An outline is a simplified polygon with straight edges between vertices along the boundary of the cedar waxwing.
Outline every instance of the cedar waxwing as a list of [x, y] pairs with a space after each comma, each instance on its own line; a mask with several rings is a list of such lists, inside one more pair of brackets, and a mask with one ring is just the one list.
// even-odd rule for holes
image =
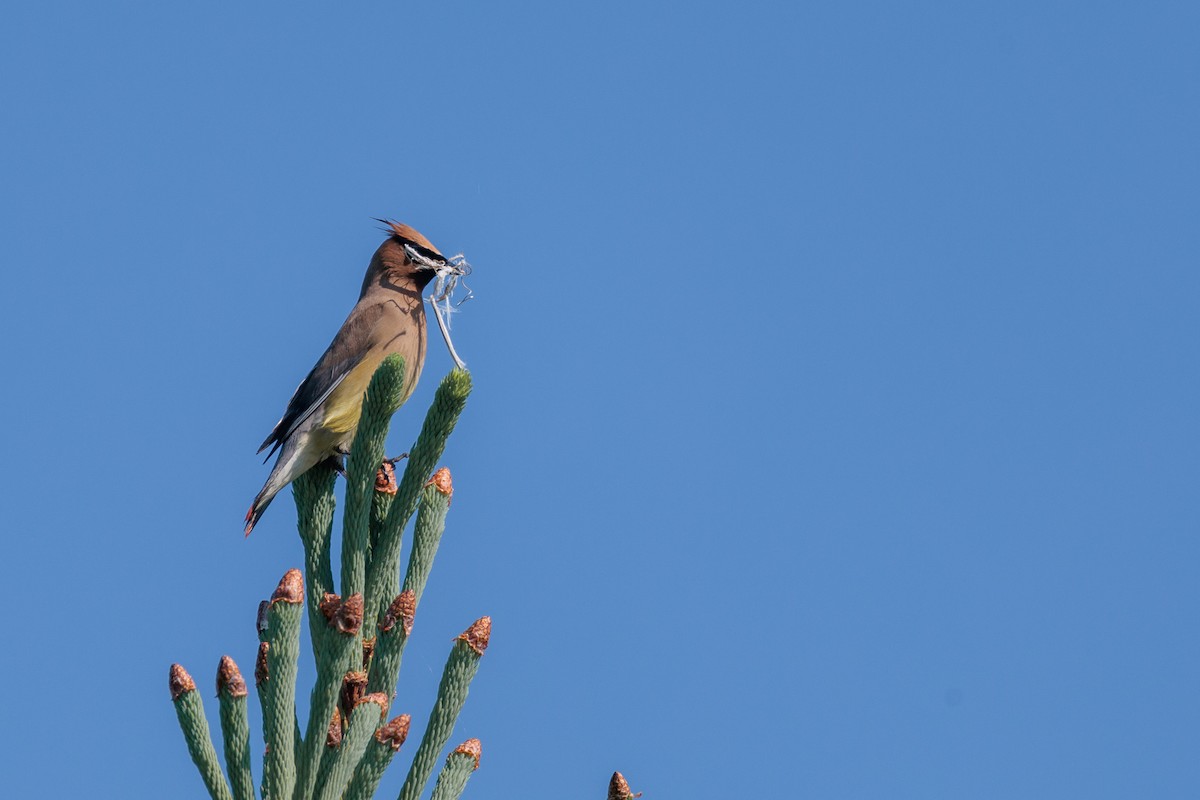
[[361, 414], [364, 394], [376, 369], [389, 354], [400, 353], [407, 365], [401, 404], [410, 396], [421, 373], [426, 352], [426, 324], [422, 292], [437, 275], [437, 268], [449, 262], [421, 233], [404, 224], [386, 221], [392, 235], [377, 249], [368, 267], [358, 301], [323, 355], [294, 393], [285, 412], [259, 450], [272, 446], [267, 458], [280, 449], [278, 460], [245, 517], [245, 535], [249, 535], [276, 493], [313, 466], [329, 458], [339, 459], [349, 451]]

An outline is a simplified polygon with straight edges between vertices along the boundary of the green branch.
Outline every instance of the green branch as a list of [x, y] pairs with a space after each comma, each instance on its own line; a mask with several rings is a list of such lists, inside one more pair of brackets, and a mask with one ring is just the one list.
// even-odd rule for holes
[[334, 512], [336, 504], [334, 493], [336, 473], [328, 462], [313, 467], [293, 482], [293, 494], [297, 509], [298, 530], [305, 550], [306, 601], [314, 658], [319, 659], [325, 632], [324, 620], [320, 613], [320, 604], [326, 594], [334, 592], [331, 562], [331, 540]]
[[478, 669], [479, 662], [487, 646], [490, 637], [491, 619], [484, 616], [458, 637], [447, 661], [438, 690], [438, 696], [416, 754], [399, 796], [400, 800], [418, 800], [428, 782], [438, 755], [448, 740], [467, 696], [470, 684]]
[[433, 562], [445, 528], [446, 517], [453, 493], [452, 479], [449, 469], [441, 467], [423, 488], [420, 505], [414, 529], [413, 544], [403, 586], [405, 590], [412, 591], [414, 596], [414, 611], [420, 600], [432, 569]]
[[336, 800], [342, 797], [373, 735], [388, 711], [388, 697], [382, 693], [366, 694], [356, 702], [352, 710], [340, 748], [328, 773], [324, 777], [322, 786], [316, 800]]
[[272, 596], [266, 615], [266, 691], [263, 710], [266, 745], [264, 772], [264, 786], [270, 789], [263, 794], [271, 800], [284, 800], [291, 797], [296, 779], [295, 763], [296, 747], [295, 692], [303, 598], [303, 581], [300, 571], [293, 569], [286, 573]]
[[173, 664], [170, 669], [170, 691], [189, 752], [213, 800], [232, 800], [230, 790], [221, 771], [201, 702], [192, 678], [180, 664]]
[[470, 373], [455, 369], [444, 378], [438, 388], [417, 440], [412, 449], [394, 501], [379, 535], [378, 548], [373, 554], [367, 581], [366, 604], [366, 620], [377, 620], [386, 599], [395, 596], [399, 590], [399, 560], [403, 530], [416, 507], [421, 490], [444, 450], [446, 441], [456, 424], [471, 390]]
[[366, 393], [347, 468], [346, 509], [343, 520], [341, 590], [343, 596], [365, 592], [367, 546], [369, 542], [369, 523], [376, 473], [383, 459], [385, 442], [390, 420], [400, 404], [404, 387], [405, 363], [402, 357], [394, 354], [388, 356], [374, 373]]
[[336, 709], [344, 674], [344, 667], [349, 661], [362, 625], [363, 604], [362, 595], [356, 593], [343, 602], [336, 595], [327, 594], [322, 606], [323, 620], [327, 629], [322, 650], [318, 656], [317, 679], [311, 694], [309, 719], [305, 735], [298, 775], [298, 798], [309, 798], [319, 778], [318, 771], [322, 755], [321, 734], [327, 731]]
[[254, 800], [254, 790], [250, 759], [248, 714], [246, 709], [248, 691], [246, 683], [234, 660], [227, 655], [222, 657], [218, 668], [217, 687], [226, 766], [228, 771], [234, 800]]
[[373, 742], [369, 743], [350, 784], [342, 800], [368, 800], [373, 796], [382, 776], [395, 754], [406, 740], [410, 727], [410, 715], [404, 714], [394, 718], [385, 725], [376, 730], [373, 736]]

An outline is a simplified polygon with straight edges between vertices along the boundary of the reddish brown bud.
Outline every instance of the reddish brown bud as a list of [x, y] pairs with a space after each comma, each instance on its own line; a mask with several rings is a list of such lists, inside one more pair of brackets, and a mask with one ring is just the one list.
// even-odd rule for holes
[[332, 748], [340, 747], [343, 736], [343, 727], [341, 714], [339, 710], [335, 707], [327, 731], [326, 746]]
[[341, 599], [339, 595], [327, 592], [323, 594], [321, 601], [318, 603], [318, 609], [327, 621], [331, 620], [334, 615], [341, 604]]
[[473, 771], [479, 768], [481, 753], [481, 741], [476, 738], [472, 738], [465, 741], [452, 752], [458, 754], [462, 754], [473, 757], [474, 761]]
[[293, 568], [287, 571], [282, 578], [270, 599], [272, 604], [281, 601], [295, 605], [303, 602], [303, 577], [301, 571]]
[[345, 674], [340, 693], [339, 705], [345, 717], [349, 717], [351, 710], [364, 695], [367, 682], [367, 672], [351, 671]]
[[169, 687], [172, 701], [176, 701], [183, 695], [189, 692], [195, 691], [196, 687], [194, 681], [188, 672], [180, 665], [180, 664], [176, 663], [171, 665], [169, 672]]
[[391, 630], [395, 625], [397, 621], [401, 622], [406, 636], [410, 634], [414, 623], [416, 602], [415, 593], [411, 590], [404, 590], [392, 601], [379, 625], [380, 630], [386, 632]]
[[247, 696], [248, 692], [245, 681], [237, 665], [231, 657], [223, 655], [219, 663], [217, 677], [217, 693], [219, 697], [225, 691], [230, 697], [237, 698]]
[[435, 472], [425, 486], [434, 486], [437, 491], [449, 497], [453, 496], [453, 488], [451, 474], [447, 467], [442, 467]]
[[619, 772], [614, 772], [610, 782], [608, 794], [608, 800], [632, 800], [641, 796], [642, 792], [633, 793], [623, 775]]
[[374, 737], [381, 744], [390, 747], [394, 752], [399, 750], [408, 736], [410, 727], [410, 715], [404, 714], [393, 719], [375, 731]]
[[269, 679], [268, 668], [268, 652], [269, 646], [267, 642], [260, 642], [255, 664], [255, 675], [256, 687], [260, 687]]
[[363, 664], [369, 667], [372, 659], [376, 643], [376, 638], [363, 639]]
[[398, 490], [394, 465], [389, 461], [385, 461], [377, 472], [375, 480], [375, 491], [391, 495], [395, 495]]
[[464, 642], [474, 650], [480, 657], [484, 654], [489, 642], [491, 630], [491, 617], [484, 616], [471, 625], [464, 633], [460, 634], [456, 639]]
[[380, 719], [385, 718], [389, 705], [389, 698], [385, 693], [379, 692], [367, 694], [359, 698], [354, 705], [355, 708], [364, 704], [374, 704], [378, 706], [380, 710]]
[[357, 634], [362, 625], [364, 610], [364, 602], [361, 593], [354, 593], [338, 606], [329, 623], [341, 633], [352, 636]]

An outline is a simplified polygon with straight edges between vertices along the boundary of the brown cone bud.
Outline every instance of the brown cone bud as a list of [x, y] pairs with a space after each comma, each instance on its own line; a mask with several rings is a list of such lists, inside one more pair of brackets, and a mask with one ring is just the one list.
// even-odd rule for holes
[[479, 768], [481, 753], [481, 741], [475, 737], [467, 740], [457, 747], [453, 752], [454, 753], [467, 755], [473, 757], [474, 761], [473, 771]]
[[345, 674], [340, 693], [339, 704], [344, 716], [348, 718], [352, 709], [364, 695], [367, 682], [367, 672], [351, 671]]
[[482, 657], [488, 645], [491, 631], [491, 620], [490, 616], [484, 616], [471, 625], [464, 633], [460, 634], [456, 639], [464, 642]]
[[632, 800], [641, 796], [642, 792], [633, 793], [623, 775], [619, 772], [614, 772], [610, 782], [608, 794], [608, 800]]
[[390, 461], [385, 461], [377, 472], [375, 482], [375, 491], [391, 495], [395, 495], [398, 490], [394, 466]]
[[354, 705], [355, 708], [364, 704], [374, 704], [378, 706], [380, 710], [380, 719], [385, 718], [389, 705], [389, 698], [385, 693], [379, 692], [367, 694], [359, 698]]
[[425, 486], [434, 486], [437, 491], [449, 497], [453, 496], [453, 488], [451, 474], [448, 468], [442, 467], [435, 472]]
[[369, 667], [372, 659], [376, 643], [376, 638], [363, 639], [363, 664]]
[[394, 718], [376, 731], [374, 737], [380, 744], [391, 747], [394, 752], [399, 750], [409, 734], [410, 724], [410, 715], [404, 714]]
[[347, 635], [356, 635], [362, 626], [364, 607], [364, 601], [361, 593], [354, 593], [342, 603], [338, 607], [329, 623], [341, 633]]
[[340, 747], [343, 736], [343, 727], [341, 714], [339, 710], [335, 707], [327, 731], [326, 746], [332, 748]]
[[234, 698], [244, 697], [248, 695], [247, 685], [237, 665], [231, 657], [223, 655], [219, 663], [217, 677], [217, 693], [219, 697], [224, 691]]
[[327, 592], [323, 594], [321, 601], [318, 605], [319, 610], [327, 621], [331, 620], [341, 604], [341, 599], [339, 595]]
[[255, 675], [256, 687], [260, 687], [269, 679], [268, 668], [268, 652], [269, 646], [267, 642], [260, 642], [255, 664]]
[[282, 601], [293, 605], [302, 603], [304, 590], [303, 585], [303, 577], [301, 571], [293, 568], [287, 571], [282, 578], [270, 599], [272, 604], [278, 601]]
[[180, 664], [176, 663], [171, 665], [169, 672], [169, 687], [172, 701], [176, 701], [183, 695], [189, 692], [195, 691], [196, 687], [194, 681], [188, 672], [180, 665]]
[[397, 621], [401, 622], [405, 635], [410, 635], [415, 617], [415, 607], [416, 603], [415, 594], [412, 590], [404, 590], [392, 601], [379, 625], [381, 631], [390, 631], [395, 625]]

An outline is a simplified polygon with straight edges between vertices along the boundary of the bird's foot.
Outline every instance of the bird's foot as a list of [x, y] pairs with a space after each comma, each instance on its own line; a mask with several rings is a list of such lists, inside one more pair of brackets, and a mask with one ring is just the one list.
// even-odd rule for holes
[[409, 457], [409, 453], [405, 452], [406, 453], [402, 453], [398, 456], [390, 458], [385, 458], [385, 462], [394, 465], [400, 461], [405, 459]]
[[345, 468], [343, 458], [343, 454], [336, 454], [328, 457], [324, 463], [331, 469], [344, 479], [348, 478]]

